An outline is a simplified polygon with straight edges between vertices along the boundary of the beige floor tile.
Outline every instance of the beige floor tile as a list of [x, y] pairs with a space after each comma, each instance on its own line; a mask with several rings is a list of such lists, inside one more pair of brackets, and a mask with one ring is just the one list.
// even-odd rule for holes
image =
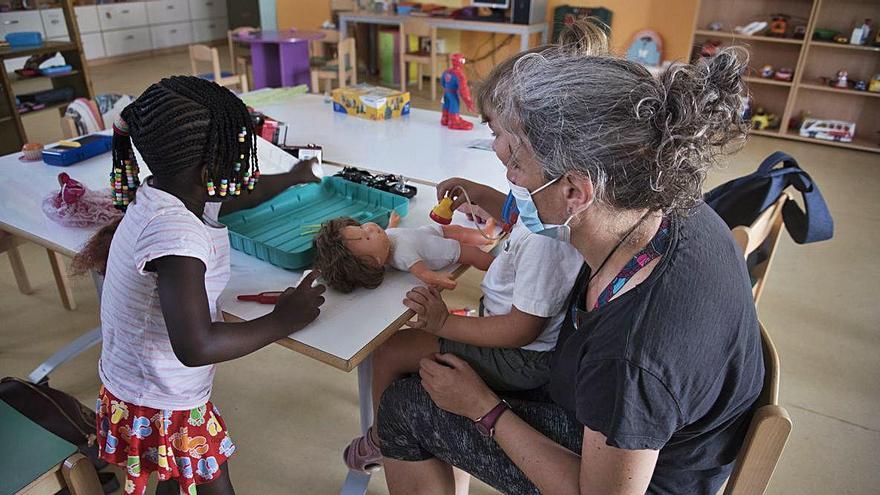
[[[778, 494], [875, 494], [880, 483], [880, 414], [880, 307], [877, 303], [880, 271], [875, 259], [880, 223], [878, 155], [789, 141], [755, 137], [740, 152], [725, 160], [727, 166], [709, 175], [708, 187], [752, 171], [764, 156], [777, 149], [791, 152], [822, 188], [836, 221], [836, 236], [831, 242], [798, 246], [785, 234], [758, 312], [775, 339], [782, 361], [782, 400], [794, 419], [793, 435], [768, 493]], [[278, 346], [271, 346], [242, 359], [219, 365], [213, 398], [223, 410], [239, 449], [230, 469], [240, 494], [335, 493], [346, 474], [340, 458], [342, 448], [357, 431], [356, 375], [339, 372]], [[8, 263], [0, 254], [0, 375], [25, 376], [44, 358], [97, 323], [97, 302], [89, 279], [76, 279], [77, 311], [63, 311], [42, 249], [28, 244], [22, 250], [36, 294], [26, 297], [17, 292]], [[121, 92], [135, 95], [163, 76], [190, 71], [184, 52], [91, 69], [96, 92]], [[52, 384], [91, 405], [99, 385], [96, 367], [99, 350], [94, 348], [52, 374]], [[471, 271], [446, 298], [450, 307], [477, 307], [480, 275]], [[26, 118], [29, 133], [46, 143], [61, 137], [55, 112], [43, 112]], [[432, 101], [414, 93], [415, 106], [438, 109], [439, 101]], [[373, 482], [369, 493], [387, 493], [381, 474]], [[474, 483], [473, 494], [493, 493], [480, 483]]]

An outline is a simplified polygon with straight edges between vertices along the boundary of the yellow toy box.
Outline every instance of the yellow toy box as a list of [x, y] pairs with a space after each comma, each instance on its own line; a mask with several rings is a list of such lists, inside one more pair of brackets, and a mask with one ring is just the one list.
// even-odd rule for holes
[[334, 111], [371, 120], [385, 120], [409, 114], [410, 110], [410, 93], [366, 84], [358, 84], [358, 85], [335, 89], [332, 93]]

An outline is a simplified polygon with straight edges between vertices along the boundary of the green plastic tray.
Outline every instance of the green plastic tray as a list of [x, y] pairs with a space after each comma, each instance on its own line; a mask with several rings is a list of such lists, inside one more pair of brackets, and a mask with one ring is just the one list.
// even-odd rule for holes
[[400, 196], [348, 181], [339, 177], [325, 177], [320, 184], [311, 184], [293, 187], [257, 207], [240, 211], [221, 217], [220, 221], [229, 228], [231, 247], [285, 269], [300, 269], [310, 265], [314, 257], [313, 241], [315, 234], [308, 228], [341, 216], [349, 216], [362, 223], [371, 222], [387, 227], [392, 209], [402, 216], [407, 214], [409, 199]]

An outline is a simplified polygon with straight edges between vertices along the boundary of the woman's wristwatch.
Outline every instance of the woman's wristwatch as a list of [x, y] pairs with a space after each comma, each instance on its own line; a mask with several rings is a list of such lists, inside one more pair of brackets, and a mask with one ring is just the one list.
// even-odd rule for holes
[[487, 413], [473, 421], [476, 428], [482, 436], [490, 438], [494, 437], [495, 430], [495, 426], [500, 416], [506, 411], [510, 409], [510, 405], [506, 401], [502, 399], [496, 406]]

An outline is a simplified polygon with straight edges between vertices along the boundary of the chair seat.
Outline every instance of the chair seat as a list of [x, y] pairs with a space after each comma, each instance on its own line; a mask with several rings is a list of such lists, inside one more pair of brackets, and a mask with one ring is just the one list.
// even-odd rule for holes
[[0, 445], [4, 446], [0, 451], [0, 493], [14, 493], [25, 487], [44, 474], [49, 472], [68, 457], [77, 451], [77, 447], [43, 428], [0, 399]]

